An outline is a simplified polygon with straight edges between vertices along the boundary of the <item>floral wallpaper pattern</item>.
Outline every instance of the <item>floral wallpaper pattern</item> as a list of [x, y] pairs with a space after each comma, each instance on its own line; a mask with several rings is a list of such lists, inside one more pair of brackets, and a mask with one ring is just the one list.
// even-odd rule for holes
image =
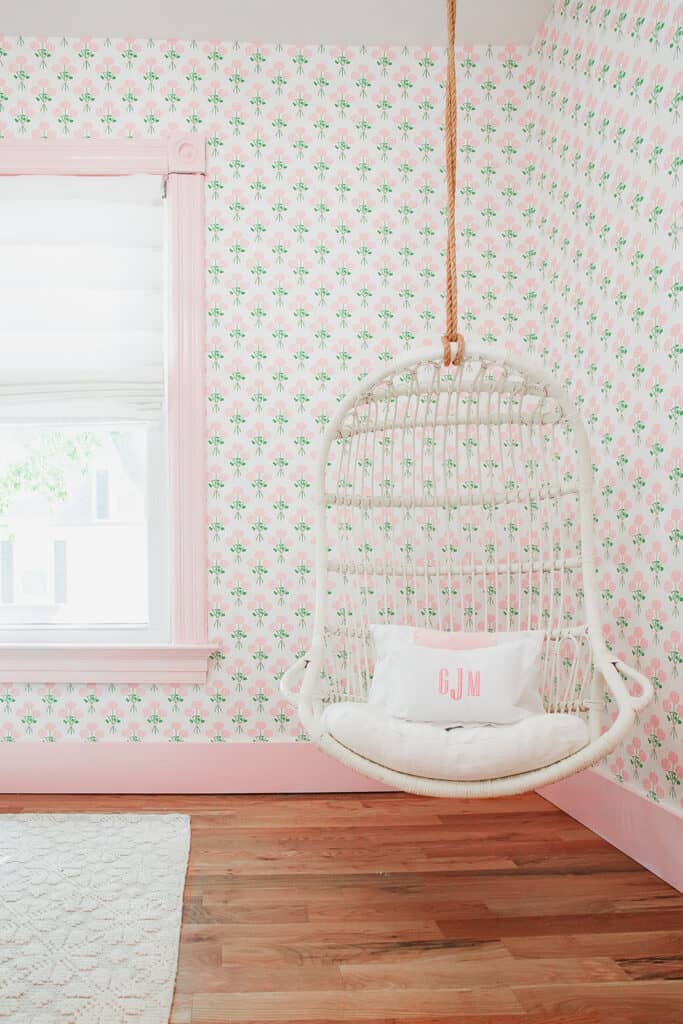
[[[0, 137], [142, 136], [180, 129], [201, 132], [208, 138], [207, 211], [207, 406], [210, 633], [216, 649], [207, 687], [13, 686], [0, 691], [0, 737], [14, 742], [305, 742], [292, 708], [277, 693], [278, 676], [307, 643], [312, 613], [311, 467], [321, 433], [340, 397], [370, 370], [402, 350], [439, 342], [443, 316], [444, 181], [442, 128], [444, 53], [437, 49], [290, 46], [138, 40], [38, 39], [0, 39]], [[512, 47], [459, 49], [459, 208], [461, 314], [466, 337], [527, 352], [552, 368], [580, 402], [591, 430], [596, 468], [596, 510], [605, 618], [612, 648], [655, 678], [659, 700], [606, 770], [653, 799], [678, 804], [683, 770], [676, 731], [683, 721], [678, 614], [681, 578], [675, 562], [681, 532], [675, 506], [680, 479], [678, 359], [677, 209], [681, 28], [675, 24], [673, 3], [561, 1], [543, 27], [530, 55]]]
[[[276, 680], [309, 641], [313, 600], [311, 480], [318, 440], [339, 399], [372, 369], [403, 350], [441, 342], [444, 300], [445, 189], [443, 171], [443, 51], [370, 47], [338, 48], [165, 41], [14, 38], [0, 41], [0, 132], [2, 137], [141, 137], [174, 130], [199, 131], [208, 137], [207, 210], [207, 409], [210, 638], [216, 645], [207, 687], [14, 686], [0, 693], [0, 734], [7, 741], [256, 742], [305, 740], [292, 708], [280, 697]], [[521, 55], [513, 48], [460, 51], [460, 170], [463, 314], [469, 329], [500, 343], [522, 314], [514, 242], [524, 226], [514, 165], [520, 146], [516, 128], [522, 97], [518, 76]]]
[[546, 359], [581, 406], [592, 440], [598, 575], [607, 640], [617, 656], [643, 670], [654, 682], [657, 700], [643, 714], [631, 738], [608, 759], [607, 772], [649, 798], [680, 808], [683, 784], [681, 642], [681, 375], [681, 260], [678, 246], [681, 227], [681, 54], [683, 35], [680, 5], [666, 2], [560, 0], [540, 31], [522, 76], [526, 104], [520, 120], [528, 182], [521, 205], [528, 210], [534, 241], [537, 278], [533, 317], [539, 338], [528, 348]]

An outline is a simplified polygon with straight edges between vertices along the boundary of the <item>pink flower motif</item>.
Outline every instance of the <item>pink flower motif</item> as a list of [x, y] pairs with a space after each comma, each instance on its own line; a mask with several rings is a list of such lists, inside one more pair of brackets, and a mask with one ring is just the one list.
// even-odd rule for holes
[[230, 730], [222, 723], [213, 723], [208, 729], [206, 735], [211, 743], [220, 743], [229, 741], [231, 738]]
[[626, 765], [622, 757], [618, 757], [609, 764], [611, 774], [620, 782], [628, 782], [630, 778], [630, 775], [626, 767]]
[[657, 759], [657, 750], [661, 747], [665, 737], [665, 733], [661, 726], [657, 715], [652, 715], [644, 725], [644, 730], [654, 758]]
[[82, 742], [99, 742], [104, 738], [105, 734], [103, 730], [97, 725], [91, 722], [83, 725], [79, 731], [79, 735]]
[[172, 721], [164, 731], [164, 735], [169, 742], [176, 742], [174, 743], [184, 742], [189, 736], [189, 732], [179, 721]]
[[659, 802], [664, 798], [665, 792], [661, 785], [658, 777], [653, 770], [642, 782], [642, 786], [649, 798]]
[[135, 724], [131, 723], [122, 728], [122, 735], [125, 740], [129, 742], [141, 742], [145, 740], [148, 734], [146, 729]]
[[267, 742], [274, 737], [274, 730], [262, 723], [258, 723], [247, 730], [248, 735], [252, 737], [253, 741], [258, 742]]

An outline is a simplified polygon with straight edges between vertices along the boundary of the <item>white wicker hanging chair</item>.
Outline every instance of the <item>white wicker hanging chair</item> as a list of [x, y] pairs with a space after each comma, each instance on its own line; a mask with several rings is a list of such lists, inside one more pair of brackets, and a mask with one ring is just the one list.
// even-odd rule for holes
[[[372, 779], [418, 794], [459, 797], [490, 797], [524, 792], [559, 780], [600, 761], [630, 732], [636, 714], [652, 700], [653, 688], [645, 676], [610, 656], [603, 639], [595, 579], [590, 449], [581, 419], [553, 378], [524, 360], [470, 346], [461, 364], [443, 368], [441, 350], [408, 355], [373, 375], [343, 400], [325, 435], [316, 474], [316, 591], [313, 637], [309, 653], [294, 664], [281, 680], [282, 693], [296, 706], [305, 729], [322, 750]], [[406, 773], [363, 757], [339, 742], [321, 726], [321, 716], [330, 702], [366, 701], [374, 667], [368, 627], [375, 622], [471, 631], [543, 630], [545, 634], [542, 692], [547, 713], [568, 712], [588, 718], [590, 742], [576, 753], [538, 769], [477, 781], [449, 781]], [[612, 724], [601, 734], [602, 712], [608, 705]], [[623, 677], [640, 686], [638, 697], [630, 694]]]

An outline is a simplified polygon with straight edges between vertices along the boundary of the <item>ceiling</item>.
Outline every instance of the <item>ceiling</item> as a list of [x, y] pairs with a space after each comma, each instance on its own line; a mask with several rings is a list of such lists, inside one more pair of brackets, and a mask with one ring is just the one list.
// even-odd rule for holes
[[[302, 43], [385, 44], [445, 44], [445, 0], [88, 0], [0, 0], [0, 32], [9, 35], [120, 37], [175, 39], [210, 39]], [[552, 6], [552, 0], [460, 0], [458, 7], [458, 43], [463, 44], [492, 43], [528, 43]]]

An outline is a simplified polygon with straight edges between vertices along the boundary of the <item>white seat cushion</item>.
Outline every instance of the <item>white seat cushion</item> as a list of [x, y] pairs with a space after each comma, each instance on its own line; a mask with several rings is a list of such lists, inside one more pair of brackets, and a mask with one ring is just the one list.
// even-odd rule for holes
[[394, 770], [419, 777], [450, 781], [471, 781], [505, 777], [544, 767], [569, 756], [589, 743], [588, 726], [580, 716], [562, 713], [538, 714], [507, 725], [470, 725], [448, 729], [438, 725], [412, 722], [392, 717], [380, 706], [353, 702], [342, 702], [327, 707], [322, 717], [322, 729], [344, 746], [371, 761]]

